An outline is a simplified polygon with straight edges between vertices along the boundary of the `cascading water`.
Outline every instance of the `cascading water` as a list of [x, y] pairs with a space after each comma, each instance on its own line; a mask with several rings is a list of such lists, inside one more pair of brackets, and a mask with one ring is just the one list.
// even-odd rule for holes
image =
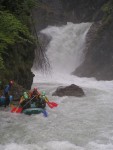
[[67, 25], [60, 27], [49, 27], [44, 30], [41, 31], [41, 33], [45, 34], [48, 36], [52, 37], [52, 39], [49, 44], [47, 48], [47, 55], [50, 61], [50, 63], [52, 66], [52, 68], [53, 72], [70, 73], [81, 64], [84, 58], [83, 50], [85, 45], [85, 39], [87, 32], [89, 29], [91, 25], [91, 23], [86, 23], [76, 24], [76, 25], [72, 23], [68, 23]]
[[[41, 73], [36, 71], [32, 71], [35, 73], [34, 83], [38, 78], [38, 82], [45, 80], [48, 82], [53, 80], [53, 83], [56, 79], [58, 80], [64, 76], [71, 74], [83, 61], [84, 59], [84, 55], [83, 51], [85, 46], [85, 38], [88, 31], [91, 25], [91, 23], [83, 23], [79, 24], [67, 23], [68, 24], [60, 27], [51, 27], [51, 26], [41, 31], [41, 33], [47, 35], [45, 36], [51, 37], [51, 40], [48, 46], [47, 47], [47, 56], [49, 59], [50, 64], [52, 69], [52, 73], [50, 77], [50, 74], [45, 76]], [[44, 76], [44, 78], [41, 77]]]
[[[36, 115], [28, 116], [21, 114], [10, 113], [9, 111], [4, 111], [0, 108], [0, 150], [65, 150], [113, 150], [113, 81], [97, 81], [93, 78], [81, 78], [71, 75], [71, 72], [84, 60], [84, 56], [83, 51], [85, 44], [85, 38], [89, 28], [91, 24], [89, 23], [76, 24], [68, 23], [67, 25], [60, 27], [49, 27], [41, 31], [42, 33], [47, 35], [52, 38], [47, 48], [47, 54], [49, 59], [52, 66], [52, 75], [44, 75], [39, 71], [32, 69], [35, 74], [34, 81], [32, 87], [37, 86], [40, 91], [45, 90], [50, 101], [54, 101], [58, 103], [58, 107], [51, 109], [47, 106], [48, 117], [44, 119], [43, 115]], [[59, 85], [67, 85], [73, 83], [82, 87], [85, 93], [85, 96], [80, 98], [76, 97], [67, 97], [69, 96], [62, 97], [52, 96], [52, 92], [56, 90]]]

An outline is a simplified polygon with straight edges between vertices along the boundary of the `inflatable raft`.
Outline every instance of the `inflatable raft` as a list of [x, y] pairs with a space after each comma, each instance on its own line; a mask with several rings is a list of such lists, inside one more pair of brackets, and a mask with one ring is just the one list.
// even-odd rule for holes
[[37, 114], [43, 113], [43, 114], [46, 118], [48, 115], [45, 109], [39, 108], [27, 108], [29, 109], [25, 109], [21, 112], [28, 115]]

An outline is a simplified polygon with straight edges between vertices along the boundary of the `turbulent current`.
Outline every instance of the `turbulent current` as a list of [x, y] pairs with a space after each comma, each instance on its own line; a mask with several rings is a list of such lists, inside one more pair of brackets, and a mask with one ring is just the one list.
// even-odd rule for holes
[[[1, 107], [0, 112], [0, 150], [113, 150], [113, 81], [97, 81], [93, 78], [79, 78], [70, 74], [83, 62], [85, 56], [84, 55], [83, 50], [85, 46], [85, 41], [86, 35], [91, 25], [90, 23], [86, 23], [76, 24], [68, 23], [67, 25], [60, 27], [49, 27], [41, 31], [41, 33], [51, 37], [51, 40], [47, 47], [47, 55], [50, 61], [52, 69], [51, 74], [44, 75], [39, 71], [32, 69], [35, 74], [34, 81], [32, 87], [37, 87], [41, 91], [45, 91], [49, 100], [58, 103], [58, 107], [52, 109], [47, 106], [48, 117], [46, 119], [42, 114], [29, 116], [23, 114], [19, 114], [11, 113], [7, 110], [8, 111], [3, 111]], [[78, 85], [82, 87], [84, 91], [86, 96], [81, 98], [75, 97], [69, 97], [67, 96], [63, 97], [51, 96], [58, 86], [64, 85], [62, 86], [73, 84], [71, 83]]]

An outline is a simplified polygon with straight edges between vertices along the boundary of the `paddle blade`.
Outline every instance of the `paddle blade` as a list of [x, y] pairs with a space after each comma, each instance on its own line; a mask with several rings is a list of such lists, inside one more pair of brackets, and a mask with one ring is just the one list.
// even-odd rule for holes
[[57, 107], [59, 105], [57, 103], [53, 102], [47, 102], [48, 106], [51, 108]]
[[48, 114], [46, 110], [42, 110], [44, 111], [42, 112], [44, 116], [44, 117], [48, 117]]
[[23, 109], [18, 107], [14, 107], [11, 111], [13, 113], [21, 113]]
[[16, 109], [16, 107], [13, 107], [11, 110], [11, 112], [14, 112]]
[[54, 106], [49, 102], [47, 102], [48, 106], [52, 109]]
[[23, 109], [24, 108], [19, 108], [14, 112], [19, 113], [21, 113]]
[[55, 107], [59, 106], [58, 105], [58, 104], [54, 102], [49, 102]]

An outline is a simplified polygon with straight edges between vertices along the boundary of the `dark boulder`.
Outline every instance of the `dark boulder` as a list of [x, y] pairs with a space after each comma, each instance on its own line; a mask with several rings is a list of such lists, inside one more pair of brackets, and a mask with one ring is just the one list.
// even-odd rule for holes
[[59, 97], [66, 96], [72, 96], [81, 97], [85, 95], [83, 89], [76, 85], [72, 84], [72, 85], [65, 87], [61, 86], [56, 89], [56, 91], [51, 95], [56, 96], [61, 96]]

